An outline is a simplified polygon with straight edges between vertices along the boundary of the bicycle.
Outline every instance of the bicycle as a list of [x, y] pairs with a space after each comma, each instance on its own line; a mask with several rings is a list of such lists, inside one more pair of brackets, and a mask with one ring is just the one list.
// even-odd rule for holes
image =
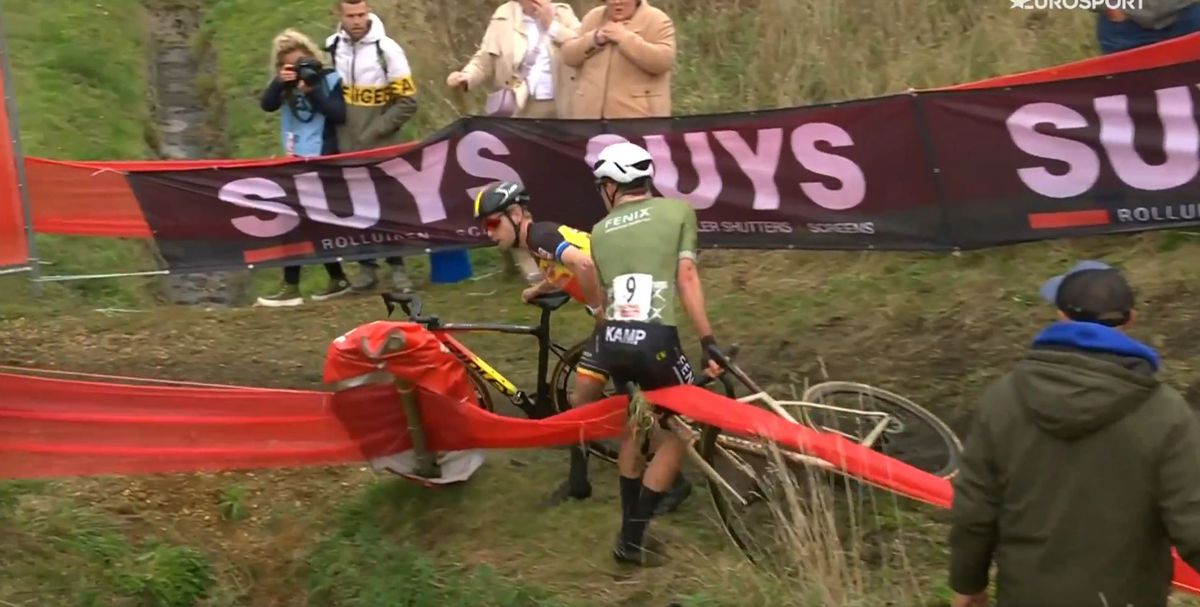
[[[489, 385], [507, 398], [530, 419], [541, 419], [570, 408], [567, 400], [570, 382], [588, 339], [567, 349], [552, 340], [550, 330], [551, 314], [572, 300], [566, 292], [554, 292], [536, 297], [528, 302], [541, 310], [538, 325], [525, 325], [490, 323], [460, 323], [444, 322], [436, 315], [422, 316], [422, 302], [418, 296], [411, 294], [382, 294], [389, 319], [398, 305], [404, 311], [409, 321], [423, 325], [465, 366], [481, 407], [490, 412], [495, 412], [495, 404], [488, 389]], [[452, 333], [493, 332], [536, 337], [538, 344], [537, 373], [537, 385], [533, 396], [521, 389], [485, 360], [455, 338]], [[611, 463], [616, 463], [617, 449], [604, 442], [590, 442], [585, 446], [594, 455]], [[547, 378], [550, 354], [557, 358], [557, 362]]]
[[[495, 411], [486, 386], [494, 385], [533, 420], [546, 416], [552, 401], [557, 412], [569, 409], [566, 399], [550, 401], [546, 369], [551, 351], [560, 358], [554, 376], [573, 373], [575, 367], [568, 354], [582, 352], [582, 343], [568, 351], [549, 339], [549, 315], [570, 300], [568, 295], [556, 293], [540, 297], [530, 302], [543, 310], [538, 326], [485, 323], [442, 323], [437, 316], [422, 316], [420, 299], [412, 295], [383, 295], [390, 316], [398, 303], [414, 322], [424, 325], [465, 365], [482, 407]], [[944, 478], [951, 478], [957, 473], [962, 446], [954, 432], [932, 413], [899, 395], [866, 385], [850, 382], [827, 382], [811, 387], [800, 400], [775, 400], [732, 361], [739, 348], [733, 345], [728, 355], [714, 347], [707, 353], [725, 371], [715, 378], [700, 373], [694, 384], [702, 387], [718, 379], [724, 385], [726, 397], [745, 403], [762, 401], [769, 410], [793, 424], [804, 424], [820, 431], [837, 433], [866, 447], [882, 449], [908, 429], [901, 416], [911, 416], [926, 426], [944, 448], [945, 463], [933, 464], [901, 455], [900, 460]], [[706, 477], [710, 495], [726, 533], [748, 559], [758, 563], [753, 553], [752, 529], [740, 526], [738, 507], [747, 509], [771, 493], [758, 478], [762, 476], [746, 458], [769, 464], [770, 451], [753, 437], [738, 436], [715, 427], [697, 423], [667, 411], [660, 424], [684, 440], [687, 455]], [[537, 397], [531, 398], [449, 334], [454, 332], [490, 331], [537, 336], [539, 343], [539, 376]], [[401, 391], [418, 461], [427, 477], [437, 476], [431, 453], [424, 447], [424, 432], [411, 391]], [[845, 414], [856, 420], [875, 420], [862, 438], [834, 426], [811, 420], [815, 414]], [[872, 411], [822, 404], [823, 399], [846, 394], [877, 399], [891, 411]], [[841, 473], [833, 463], [783, 447], [781, 454], [788, 463]], [[625, 386], [629, 399], [630, 416], [641, 429], [651, 426], [638, 421], [649, 409], [640, 388], [631, 382]], [[588, 449], [608, 456], [604, 458], [615, 462], [616, 450], [597, 443], [589, 443]], [[731, 374], [752, 393], [739, 399], [726, 374]], [[751, 479], [751, 490], [742, 492], [734, 487], [734, 474]], [[362, 344], [362, 348], [371, 358], [379, 355]], [[796, 408], [800, 420], [787, 409]], [[720, 471], [732, 468], [732, 474]]]
[[[794, 424], [802, 424], [819, 431], [836, 433], [865, 447], [886, 453], [889, 447], [900, 447], [898, 453], [890, 456], [941, 478], [950, 479], [957, 473], [963, 446], [951, 428], [930, 412], [912, 401], [892, 392], [864, 384], [841, 381], [824, 382], [811, 387], [798, 400], [779, 400], [772, 397], [732, 361], [737, 352], [735, 345], [727, 355], [715, 347], [709, 349], [709, 355], [723, 370], [719, 377], [729, 398], [733, 398], [734, 391], [725, 376], [731, 373], [751, 394], [735, 399], [747, 404], [761, 402], [768, 410]], [[746, 525], [741, 521], [751, 506], [767, 501], [772, 491], [771, 479], [781, 473], [771, 470], [771, 459], [777, 453], [786, 465], [842, 473], [832, 462], [780, 446], [776, 452], [753, 437], [735, 435], [719, 428], [693, 422], [667, 410], [661, 424], [682, 439], [688, 448], [685, 453], [706, 477], [710, 495], [726, 533], [741, 552], [753, 563], [761, 562], [755, 556], [755, 532], [771, 529], [754, 529], [755, 525], [769, 527], [770, 519]], [[824, 403], [832, 398], [846, 395], [869, 399], [883, 405], [881, 411], [871, 411]], [[648, 401], [637, 385], [628, 383], [625, 390], [630, 396], [630, 416], [646, 415]], [[839, 425], [830, 425], [839, 416], [848, 417], [866, 432], [856, 434]], [[929, 448], [915, 452], [905, 450], [906, 443], [928, 443]], [[701, 386], [711, 383], [714, 378], [702, 374], [695, 384]], [[749, 490], [739, 490], [735, 485], [745, 485], [749, 481]], [[649, 427], [643, 419], [639, 427]], [[796, 500], [794, 491], [787, 494]]]

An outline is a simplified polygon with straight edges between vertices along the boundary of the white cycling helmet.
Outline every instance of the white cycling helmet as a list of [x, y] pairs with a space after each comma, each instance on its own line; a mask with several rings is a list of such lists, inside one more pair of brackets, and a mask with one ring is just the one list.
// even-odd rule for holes
[[598, 179], [608, 179], [621, 184], [629, 184], [644, 178], [652, 178], [654, 173], [653, 159], [649, 152], [637, 145], [627, 142], [622, 142], [605, 147], [598, 156], [593, 168], [593, 174]]

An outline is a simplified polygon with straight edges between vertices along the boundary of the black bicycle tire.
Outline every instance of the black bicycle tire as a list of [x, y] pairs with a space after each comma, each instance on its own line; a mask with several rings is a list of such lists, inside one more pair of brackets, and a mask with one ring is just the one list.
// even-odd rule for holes
[[[864, 384], [852, 382], [827, 382], [814, 386], [806, 391], [802, 399], [807, 402], [818, 402], [819, 397], [836, 394], [866, 394], [903, 409], [927, 423], [936, 430], [939, 436], [949, 446], [950, 458], [948, 465], [936, 475], [948, 480], [956, 476], [961, 460], [962, 446], [956, 434], [939, 418], [910, 400], [892, 392]], [[706, 479], [711, 501], [726, 534], [743, 555], [752, 563], [758, 563], [746, 540], [736, 531], [734, 507], [724, 494], [723, 489], [712, 479]], [[700, 425], [699, 455], [711, 466], [716, 467], [717, 441], [722, 432], [718, 426]]]
[[495, 412], [494, 402], [489, 391], [489, 384], [473, 369], [467, 368], [468, 377], [474, 389], [481, 408], [491, 413]]
[[[753, 563], [758, 564], [752, 552], [743, 540], [735, 530], [732, 520], [732, 506], [724, 496], [722, 487], [705, 474], [709, 495], [725, 533], [744, 556]], [[698, 424], [694, 426], [700, 431], [700, 444], [699, 453], [702, 459], [715, 469], [717, 464], [715, 460], [716, 442], [721, 433], [721, 429], [715, 426]]]
[[866, 384], [844, 381], [829, 381], [812, 386], [803, 393], [802, 400], [806, 402], [821, 402], [821, 398], [832, 395], [860, 395], [869, 396], [875, 400], [897, 407], [916, 417], [933, 429], [941, 440], [948, 453], [948, 462], [944, 467], [936, 472], [930, 472], [935, 476], [947, 480], [953, 479], [959, 471], [963, 446], [955, 432], [937, 416], [911, 400], [896, 393]]
[[[550, 383], [552, 391], [552, 399], [556, 413], [566, 412], [571, 409], [567, 391], [567, 386], [570, 374], [574, 373], [583, 351], [590, 339], [590, 336], [565, 351], [556, 364], [551, 374]], [[598, 441], [587, 441], [587, 447], [589, 452], [596, 457], [604, 461], [615, 464], [618, 456], [618, 450], [610, 448]]]

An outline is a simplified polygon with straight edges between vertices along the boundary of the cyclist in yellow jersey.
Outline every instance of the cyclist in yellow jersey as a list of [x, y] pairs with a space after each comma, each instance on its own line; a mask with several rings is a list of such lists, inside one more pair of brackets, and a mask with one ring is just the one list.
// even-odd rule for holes
[[[520, 247], [529, 252], [545, 276], [543, 281], [524, 290], [521, 297], [527, 302], [542, 294], [562, 290], [587, 307], [598, 322], [603, 316], [601, 291], [595, 287], [594, 267], [590, 255], [590, 239], [587, 233], [553, 222], [534, 222], [528, 207], [530, 197], [521, 184], [513, 182], [501, 182], [489, 186], [478, 193], [475, 200], [474, 219], [484, 221], [486, 232], [502, 251]], [[577, 375], [576, 386], [569, 396], [569, 403], [573, 407], [599, 400], [609, 376], [595, 358], [595, 332], [576, 367]], [[588, 477], [586, 451], [575, 445], [571, 450], [571, 461], [568, 479], [550, 495], [550, 502], [557, 503], [569, 498], [584, 499], [590, 497], [592, 489]]]

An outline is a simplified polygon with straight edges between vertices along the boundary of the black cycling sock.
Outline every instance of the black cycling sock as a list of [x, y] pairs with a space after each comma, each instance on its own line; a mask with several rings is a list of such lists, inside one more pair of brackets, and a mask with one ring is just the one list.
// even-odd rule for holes
[[586, 453], [582, 447], [575, 445], [570, 448], [570, 463], [568, 479], [568, 484], [571, 495], [577, 497], [590, 496], [591, 490], [590, 484], [588, 480], [588, 463]]
[[621, 537], [623, 546], [627, 549], [639, 549], [643, 546], [644, 536], [656, 506], [666, 494], [662, 492], [656, 492], [643, 485], [640, 489], [640, 494], [629, 517], [623, 526]]
[[620, 497], [622, 509], [622, 528], [626, 525], [633, 511], [639, 496], [642, 486], [642, 481], [640, 477], [636, 478], [630, 478], [623, 475], [619, 477], [620, 481]]

